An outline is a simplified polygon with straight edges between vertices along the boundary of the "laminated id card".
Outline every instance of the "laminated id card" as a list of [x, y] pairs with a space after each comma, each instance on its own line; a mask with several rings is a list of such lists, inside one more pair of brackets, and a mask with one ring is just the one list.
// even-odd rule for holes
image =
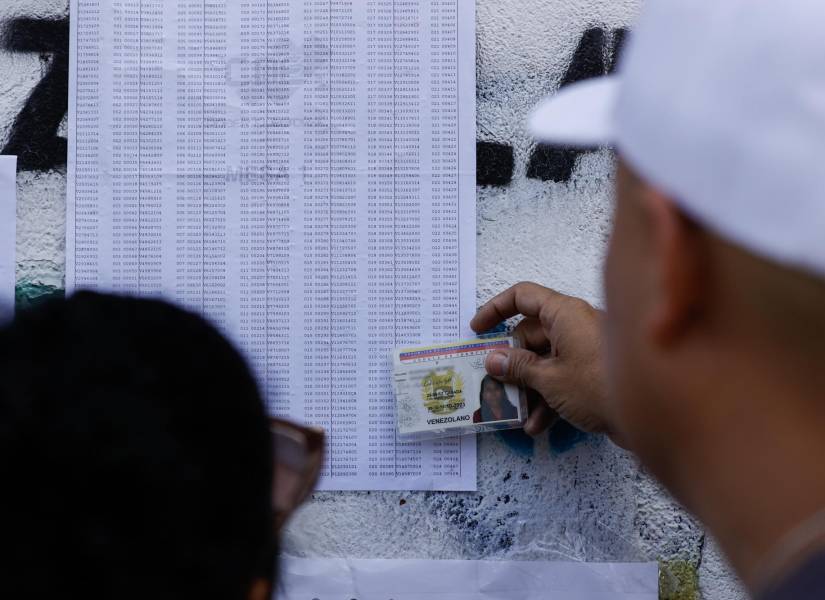
[[496, 350], [517, 347], [515, 338], [498, 334], [474, 339], [423, 347], [398, 349], [393, 352], [394, 377], [397, 411], [397, 428], [400, 439], [418, 440], [521, 427], [527, 417], [526, 395], [516, 386], [503, 384], [487, 374], [484, 364], [487, 355]]

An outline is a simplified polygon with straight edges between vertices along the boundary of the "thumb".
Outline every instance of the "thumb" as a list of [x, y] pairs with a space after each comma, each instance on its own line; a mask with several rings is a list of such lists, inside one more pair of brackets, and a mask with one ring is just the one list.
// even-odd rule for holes
[[521, 387], [533, 389], [541, 393], [539, 382], [543, 379], [541, 375], [544, 359], [537, 354], [528, 350], [516, 348], [489, 353], [485, 361], [485, 368], [490, 375], [502, 382], [515, 384]]

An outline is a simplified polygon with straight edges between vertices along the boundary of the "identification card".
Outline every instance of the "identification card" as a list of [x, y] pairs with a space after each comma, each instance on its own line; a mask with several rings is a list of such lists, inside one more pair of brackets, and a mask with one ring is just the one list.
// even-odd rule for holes
[[498, 335], [431, 346], [399, 349], [393, 353], [398, 435], [403, 439], [426, 439], [521, 427], [527, 416], [525, 396], [517, 386], [503, 384], [487, 374], [484, 364], [488, 354], [497, 350], [515, 347], [516, 341], [512, 337]]

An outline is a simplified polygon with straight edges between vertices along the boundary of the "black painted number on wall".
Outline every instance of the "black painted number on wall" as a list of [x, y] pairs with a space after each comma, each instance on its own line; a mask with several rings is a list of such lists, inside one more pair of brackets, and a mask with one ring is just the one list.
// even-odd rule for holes
[[[14, 154], [18, 156], [18, 169], [23, 170], [46, 170], [66, 166], [67, 140], [56, 134], [68, 108], [69, 19], [48, 20], [21, 18], [10, 22], [3, 33], [2, 45], [7, 51], [40, 53], [50, 63], [44, 76], [31, 93], [12, 125], [8, 139], [0, 154]], [[627, 32], [623, 29], [607, 32], [600, 28], [591, 28], [583, 34], [561, 83], [561, 87], [588, 78], [602, 76], [613, 71]], [[586, 150], [540, 144], [535, 149], [528, 164], [527, 177], [548, 181], [566, 182], [570, 180], [577, 160]], [[512, 179], [513, 165], [512, 148], [501, 144], [479, 141], [478, 146], [478, 185], [508, 185]]]
[[[585, 32], [580, 41], [561, 83], [559, 88], [583, 80], [603, 76], [615, 70], [617, 60], [626, 38], [626, 30], [620, 29], [609, 34], [600, 28], [592, 28]], [[577, 148], [570, 148], [539, 143], [531, 156], [527, 171], [527, 177], [545, 181], [566, 182], [571, 179], [577, 158], [589, 150]]]
[[40, 53], [50, 63], [44, 76], [31, 93], [22, 109], [15, 119], [5, 146], [0, 154], [18, 155], [18, 169], [42, 171], [65, 166], [67, 153], [67, 139], [56, 135], [68, 108], [69, 38], [69, 23], [67, 19], [53, 20], [22, 19], [13, 20], [8, 24], [3, 35], [2, 45], [7, 51]]

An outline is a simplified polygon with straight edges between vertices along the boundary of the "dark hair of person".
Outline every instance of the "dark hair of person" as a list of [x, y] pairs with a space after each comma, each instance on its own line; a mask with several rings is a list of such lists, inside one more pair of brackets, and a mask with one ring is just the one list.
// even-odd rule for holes
[[485, 388], [488, 385], [493, 385], [502, 390], [502, 392], [504, 388], [503, 384], [488, 374], [487, 373], [482, 380], [479, 390], [479, 398], [482, 408], [485, 404], [483, 397]]
[[[479, 410], [479, 422], [490, 422], [505, 419], [515, 419], [518, 415], [518, 409], [510, 403], [506, 395], [504, 384], [489, 375], [484, 376], [480, 385], [479, 398], [480, 407]], [[493, 407], [484, 400], [484, 391], [486, 386], [495, 386], [500, 393], [500, 404], [498, 408], [502, 414], [495, 414]]]
[[273, 462], [271, 436], [264, 407], [252, 375], [239, 353], [206, 320], [160, 301], [118, 297], [86, 292], [23, 312], [0, 333], [0, 598], [166, 599], [245, 599], [255, 578], [273, 578], [275, 549], [271, 504]]

